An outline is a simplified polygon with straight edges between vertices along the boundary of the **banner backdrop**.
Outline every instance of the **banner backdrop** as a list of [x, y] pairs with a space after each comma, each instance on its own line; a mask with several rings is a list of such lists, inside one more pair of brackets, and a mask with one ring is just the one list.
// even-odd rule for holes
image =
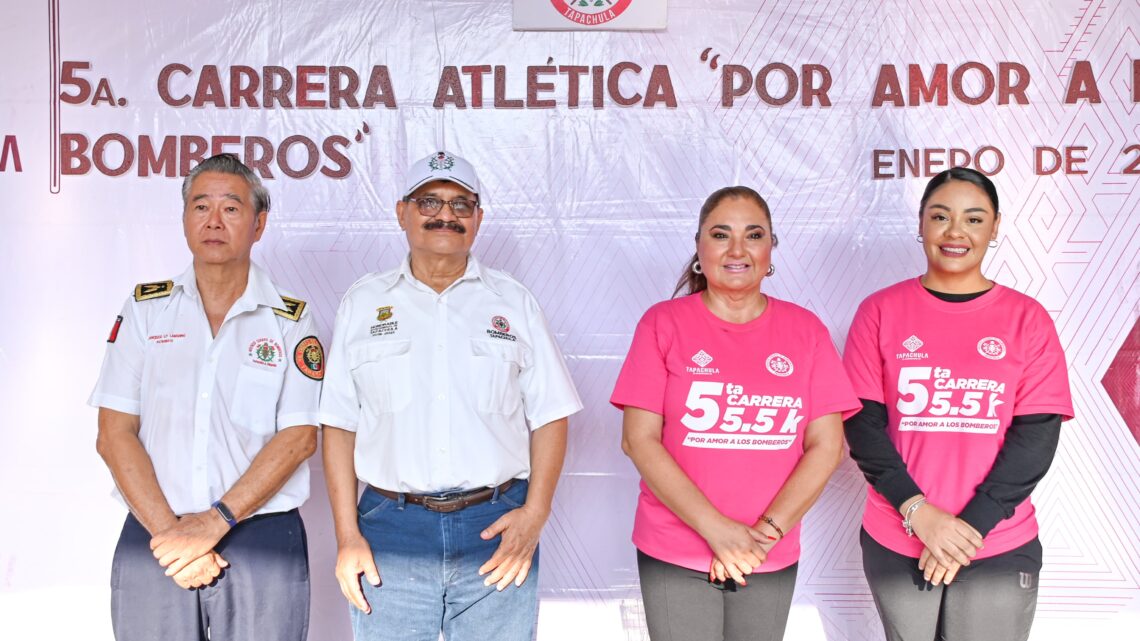
[[[108, 587], [112, 552], [125, 511], [109, 497], [113, 481], [94, 450], [96, 412], [86, 405], [117, 310], [136, 283], [171, 278], [191, 260], [180, 231], [180, 178], [199, 158], [219, 150], [237, 153], [265, 177], [275, 205], [254, 259], [311, 306], [327, 341], [338, 300], [359, 275], [395, 266], [406, 250], [393, 213], [407, 162], [443, 147], [474, 162], [485, 186], [486, 221], [473, 250], [487, 263], [513, 274], [535, 292], [555, 330], [587, 407], [571, 421], [571, 448], [543, 545], [539, 639], [645, 639], [630, 533], [638, 476], [619, 448], [620, 414], [606, 402], [638, 317], [668, 295], [693, 246], [697, 210], [707, 193], [729, 184], [752, 185], [768, 198], [781, 241], [765, 291], [814, 310], [841, 346], [857, 303], [874, 290], [921, 272], [925, 262], [915, 239], [918, 200], [926, 177], [954, 163], [993, 173], [1003, 204], [1000, 246], [988, 252], [986, 274], [1039, 300], [1052, 314], [1067, 355], [1078, 417], [1065, 425], [1056, 462], [1036, 493], [1046, 557], [1033, 639], [1131, 638], [1140, 623], [1140, 472], [1138, 367], [1140, 276], [1140, 4], [1132, 0], [876, 1], [672, 0], [665, 31], [513, 32], [511, 3], [502, 1], [216, 0], [169, 4], [134, 0], [5, 2], [0, 28], [0, 220], [3, 224], [0, 354], [8, 365], [0, 391], [7, 421], [0, 435], [0, 619], [6, 639], [111, 638]], [[806, 519], [803, 560], [787, 638], [838, 641], [882, 638], [856, 546], [865, 482], [847, 461]], [[314, 458], [313, 495], [306, 507], [313, 581], [312, 640], [349, 639], [347, 608], [332, 577], [335, 547], [319, 457]]]

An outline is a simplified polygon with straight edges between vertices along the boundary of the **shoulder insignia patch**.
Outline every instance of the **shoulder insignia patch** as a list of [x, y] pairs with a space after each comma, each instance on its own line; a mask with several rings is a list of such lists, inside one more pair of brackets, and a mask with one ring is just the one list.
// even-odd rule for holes
[[139, 302], [151, 299], [166, 297], [172, 293], [174, 283], [170, 280], [166, 281], [140, 284], [136, 286], [134, 293], [135, 302]]
[[295, 321], [299, 320], [302, 313], [306, 306], [306, 302], [288, 297], [282, 296], [282, 299], [285, 303], [285, 308], [273, 308], [274, 313], [284, 318]]

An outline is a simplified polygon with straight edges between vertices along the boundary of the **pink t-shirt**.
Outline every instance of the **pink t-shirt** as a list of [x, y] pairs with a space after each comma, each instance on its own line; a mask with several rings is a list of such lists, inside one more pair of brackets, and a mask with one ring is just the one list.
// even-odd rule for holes
[[[917, 277], [894, 285], [869, 296], [857, 310], [846, 344], [844, 362], [859, 397], [886, 404], [889, 417], [888, 432], [913, 478], [931, 503], [955, 515], [964, 508], [991, 469], [1013, 416], [1050, 412], [1071, 419], [1073, 412], [1064, 356], [1051, 318], [1036, 300], [1000, 285], [968, 302], [944, 302], [926, 291]], [[899, 512], [882, 496], [869, 487], [863, 521], [864, 528], [880, 544], [903, 555], [919, 557], [924, 546], [918, 538], [906, 536]], [[1032, 503], [1027, 498], [1011, 517], [1002, 521], [988, 534], [978, 559], [1006, 552], [1032, 540], [1039, 532]]]
[[[686, 474], [722, 514], [750, 526], [763, 514], [803, 454], [803, 435], [809, 421], [834, 412], [854, 413], [860, 406], [826, 329], [815, 315], [799, 306], [769, 297], [766, 311], [749, 323], [735, 324], [714, 316], [697, 294], [656, 304], [648, 310], [639, 323], [610, 401], [619, 408], [634, 406], [663, 416], [663, 445]], [[648, 556], [697, 571], [708, 571], [713, 556], [705, 540], [662, 504], [642, 481], [633, 534], [634, 545]], [[785, 529], [785, 537], [773, 547], [759, 572], [772, 572], [789, 566], [799, 560], [799, 525]]]

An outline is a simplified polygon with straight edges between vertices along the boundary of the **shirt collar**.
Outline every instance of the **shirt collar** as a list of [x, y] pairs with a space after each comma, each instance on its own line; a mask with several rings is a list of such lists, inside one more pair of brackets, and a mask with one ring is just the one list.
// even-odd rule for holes
[[[254, 310], [258, 305], [281, 309], [285, 308], [285, 304], [273, 283], [266, 272], [255, 263], [251, 261], [246, 287], [243, 293], [232, 306], [230, 316], [238, 312]], [[201, 298], [196, 281], [196, 275], [192, 263], [184, 272], [174, 279], [174, 288], [181, 287], [184, 292], [197, 299]]]
[[[469, 253], [467, 259], [467, 264], [464, 274], [455, 283], [470, 280], [478, 280], [496, 295], [502, 295], [495, 284], [489, 279], [485, 277], [484, 268], [474, 255]], [[409, 252], [403, 260], [398, 269], [388, 273], [381, 280], [381, 284], [386, 291], [394, 287], [402, 277], [410, 283], [420, 282], [413, 275], [410, 264], [411, 257]]]

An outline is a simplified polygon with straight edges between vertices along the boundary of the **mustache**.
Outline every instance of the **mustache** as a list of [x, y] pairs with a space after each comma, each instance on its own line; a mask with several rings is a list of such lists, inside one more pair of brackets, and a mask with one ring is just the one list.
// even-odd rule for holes
[[447, 220], [433, 219], [423, 225], [423, 229], [431, 231], [429, 230], [447, 229], [461, 234], [466, 233], [466, 228], [456, 220]]

